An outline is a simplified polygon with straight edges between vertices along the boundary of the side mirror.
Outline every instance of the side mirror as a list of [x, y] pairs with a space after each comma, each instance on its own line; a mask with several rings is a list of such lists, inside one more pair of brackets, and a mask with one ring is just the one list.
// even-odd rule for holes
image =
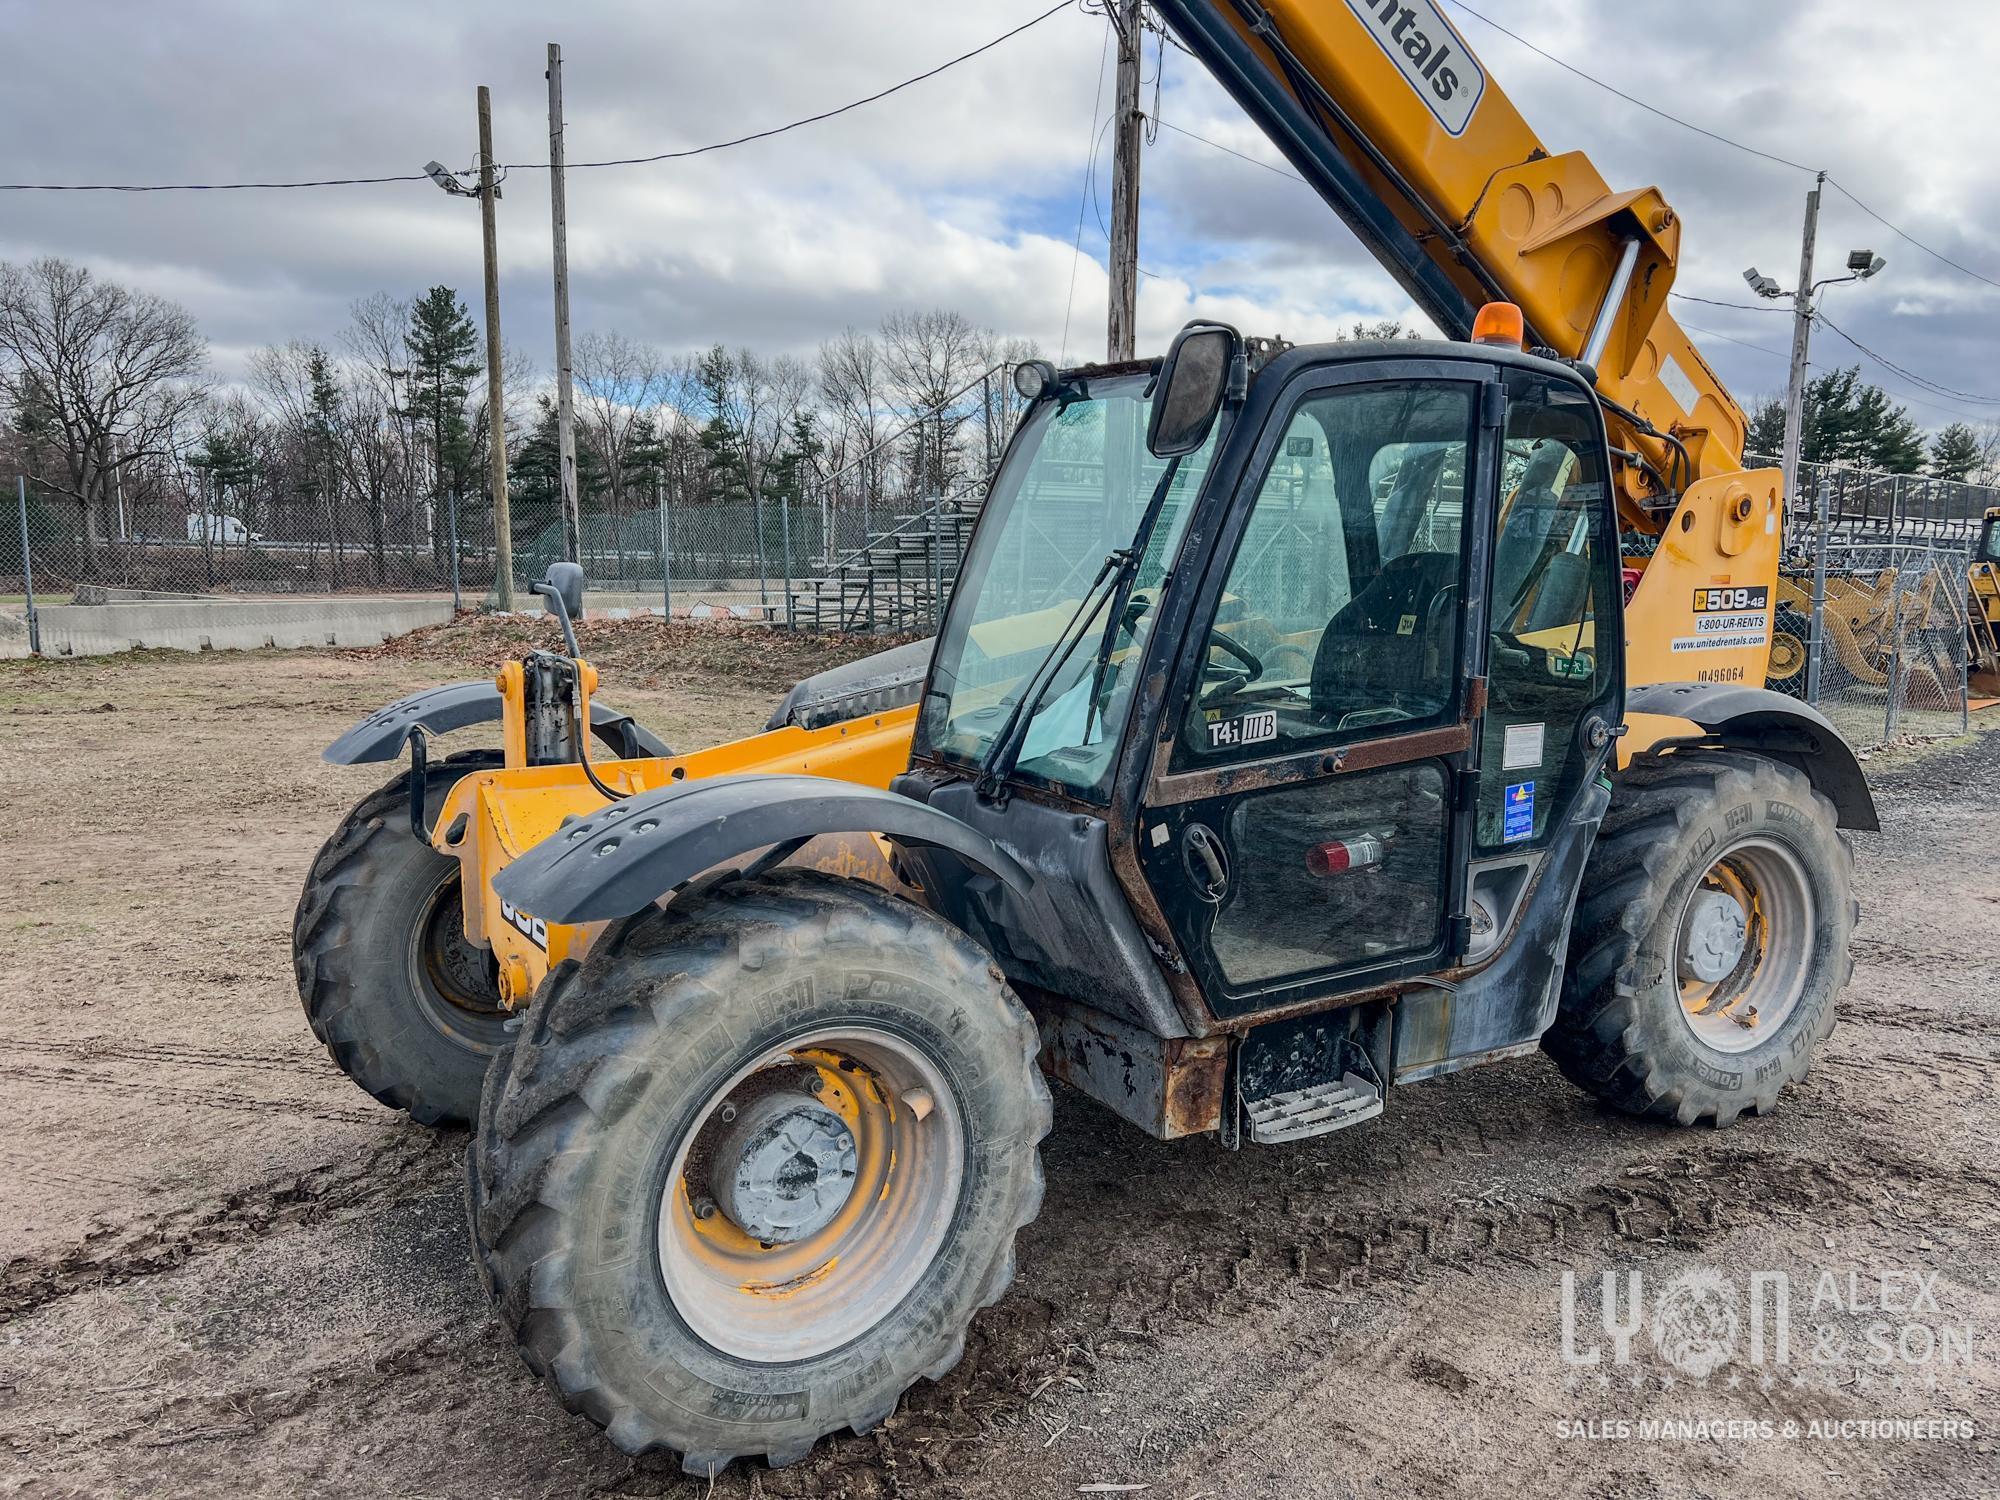
[[1197, 322], [1188, 324], [1174, 340], [1159, 376], [1147, 432], [1147, 449], [1157, 459], [1192, 453], [1205, 442], [1225, 397], [1241, 343], [1236, 330], [1223, 324]]
[[544, 586], [536, 591], [542, 593], [550, 613], [558, 613], [558, 606], [571, 622], [581, 620], [586, 576], [582, 566], [570, 561], [556, 561], [550, 565], [545, 576]]

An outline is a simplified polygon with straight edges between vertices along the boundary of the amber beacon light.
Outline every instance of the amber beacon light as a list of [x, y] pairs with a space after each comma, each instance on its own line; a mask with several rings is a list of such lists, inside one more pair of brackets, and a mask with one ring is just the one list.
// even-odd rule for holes
[[1512, 302], [1497, 301], [1487, 303], [1481, 307], [1474, 321], [1471, 338], [1475, 344], [1502, 345], [1521, 350], [1525, 344], [1525, 323], [1521, 308]]

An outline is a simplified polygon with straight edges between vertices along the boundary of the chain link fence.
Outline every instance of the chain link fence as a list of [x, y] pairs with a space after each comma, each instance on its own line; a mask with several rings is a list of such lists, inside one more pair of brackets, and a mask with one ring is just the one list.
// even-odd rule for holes
[[[644, 477], [618, 495], [587, 496], [572, 529], [547, 485], [525, 484], [509, 497], [515, 607], [552, 562], [573, 554], [587, 571], [593, 601], [686, 614], [703, 608], [816, 629], [889, 630], [934, 625], [998, 455], [1022, 410], [1007, 365], [999, 365], [896, 422], [868, 417], [815, 467], [800, 467], [786, 486], [732, 480], [729, 498], [709, 498], [714, 484], [698, 480], [675, 487]], [[0, 607], [25, 601], [31, 585], [48, 602], [143, 595], [448, 594], [460, 607], [496, 604], [497, 534], [490, 496], [447, 493], [410, 499], [412, 476], [395, 476], [373, 500], [346, 484], [332, 500], [284, 490], [266, 475], [226, 484], [138, 475], [90, 506], [34, 478], [18, 480], [0, 532]]]
[[1787, 573], [1781, 580], [1774, 627], [1773, 684], [1818, 707], [1853, 746], [1865, 748], [1902, 738], [1963, 733], [1969, 726], [1967, 553], [1957, 548], [1921, 542], [1900, 543], [1828, 539], [1809, 570]]
[[[1896, 475], [1804, 462], [1796, 499], [1787, 507], [1781, 572], [1774, 608], [1769, 685], [1818, 707], [1855, 748], [1871, 748], [1897, 739], [1963, 733], [1970, 724], [1969, 676], [1975, 668], [1968, 569], [1986, 511], [2000, 504], [2000, 490], [1918, 475]], [[1748, 464], [1776, 466], [1776, 460], [1751, 455]]]

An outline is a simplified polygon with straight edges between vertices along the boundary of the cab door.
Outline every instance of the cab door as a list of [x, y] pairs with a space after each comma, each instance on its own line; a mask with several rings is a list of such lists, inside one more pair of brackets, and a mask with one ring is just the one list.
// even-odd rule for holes
[[1142, 871], [1217, 1016], [1231, 1016], [1446, 967], [1466, 948], [1464, 865], [1473, 832], [1484, 662], [1488, 552], [1503, 392], [1490, 365], [1437, 361], [1343, 366], [1304, 373], [1275, 405], [1211, 555], [1160, 734], [1162, 752], [1136, 831]]

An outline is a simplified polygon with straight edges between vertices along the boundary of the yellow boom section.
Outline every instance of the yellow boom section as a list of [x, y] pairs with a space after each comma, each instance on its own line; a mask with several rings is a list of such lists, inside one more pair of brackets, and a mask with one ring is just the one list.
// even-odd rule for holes
[[[1491, 299], [1520, 305], [1534, 341], [1595, 366], [1600, 393], [1686, 446], [1687, 464], [1679, 464], [1673, 444], [1615, 413], [1609, 414], [1613, 445], [1639, 454], [1678, 491], [1694, 480], [1739, 469], [1747, 428], [1743, 411], [1666, 309], [1681, 249], [1681, 221], [1655, 187], [1614, 190], [1581, 151], [1551, 152], [1433, 0], [1170, 0], [1161, 7], [1217, 75], [1329, 197], [1329, 153], [1358, 179], [1335, 205], [1351, 223], [1373, 211], [1382, 222], [1357, 226], [1393, 271], [1398, 247], [1414, 246], [1440, 274], [1414, 289], [1435, 313], [1445, 283], [1472, 309]], [[1651, 532], [1661, 523], [1644, 505], [1663, 493], [1658, 480], [1628, 464], [1620, 483], [1629, 523]], [[1273, 128], [1302, 113], [1317, 133]], [[1608, 301], [1613, 307], [1596, 348], [1590, 338]], [[1451, 336], [1468, 332], [1441, 313]]]
[[1782, 531], [1782, 490], [1777, 471], [1742, 471], [1745, 414], [1667, 310], [1681, 248], [1681, 220], [1655, 187], [1614, 190], [1582, 151], [1551, 152], [1434, 0], [1155, 0], [1176, 31], [1345, 221], [1452, 336], [1468, 336], [1474, 309], [1492, 299], [1521, 307], [1532, 342], [1590, 367], [1606, 406], [1621, 520], [1628, 534], [1658, 539], [1626, 559], [1642, 575], [1625, 614], [1629, 681], [1765, 682]]

